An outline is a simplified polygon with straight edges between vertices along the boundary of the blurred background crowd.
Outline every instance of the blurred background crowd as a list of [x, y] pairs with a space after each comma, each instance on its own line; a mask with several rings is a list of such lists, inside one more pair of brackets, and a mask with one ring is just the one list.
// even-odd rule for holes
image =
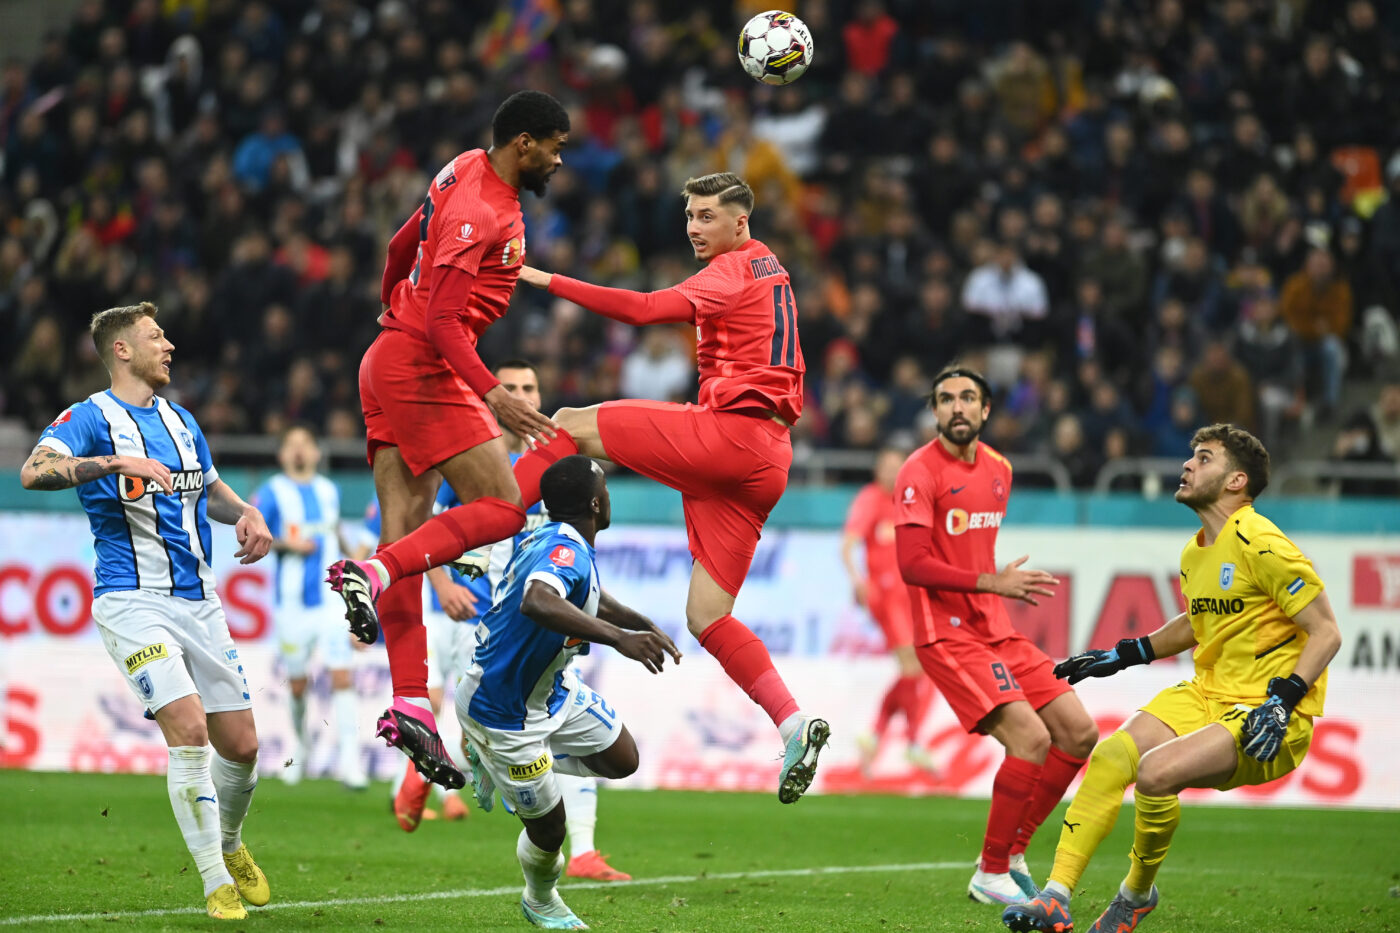
[[[384, 247], [439, 167], [463, 149], [488, 145], [490, 116], [504, 96], [525, 86], [550, 91], [570, 105], [573, 140], [545, 199], [525, 194], [529, 264], [605, 284], [654, 290], [693, 273], [677, 191], [686, 177], [726, 169], [744, 174], [759, 196], [752, 226], [793, 275], [810, 397], [796, 435], [802, 447], [870, 451], [891, 438], [913, 444], [931, 435], [923, 400], [931, 373], [956, 354], [986, 368], [998, 395], [987, 438], [1005, 451], [1053, 456], [1082, 487], [1114, 458], [1183, 455], [1194, 426], [1228, 420], [1257, 429], [1274, 450], [1381, 463], [1400, 451], [1400, 4], [1366, 0], [803, 0], [791, 7], [813, 31], [816, 64], [793, 86], [769, 89], [746, 78], [734, 55], [738, 26], [769, 3], [641, 0], [80, 0], [71, 19], [0, 73], [0, 372], [0, 410], [29, 433], [107, 381], [84, 328], [94, 310], [151, 298], [177, 348], [171, 396], [193, 409], [209, 435], [265, 435], [300, 419], [339, 439], [361, 435], [355, 371], [375, 333]], [[546, 405], [587, 404], [614, 397], [694, 398], [693, 335], [687, 328], [629, 329], [525, 289], [481, 344], [486, 362], [522, 356], [539, 362]]]

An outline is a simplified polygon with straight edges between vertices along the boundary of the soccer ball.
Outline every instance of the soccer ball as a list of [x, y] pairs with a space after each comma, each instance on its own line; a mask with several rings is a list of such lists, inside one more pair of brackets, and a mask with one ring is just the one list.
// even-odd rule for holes
[[776, 10], [771, 10], [754, 16], [742, 29], [738, 42], [738, 56], [745, 71], [756, 80], [771, 85], [786, 85], [798, 79], [808, 69], [815, 51], [808, 27], [793, 14]]

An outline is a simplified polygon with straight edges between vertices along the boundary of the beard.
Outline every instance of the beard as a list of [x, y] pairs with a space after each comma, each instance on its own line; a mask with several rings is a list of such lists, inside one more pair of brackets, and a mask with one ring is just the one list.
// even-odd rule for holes
[[975, 427], [969, 422], [961, 422], [945, 426], [939, 425], [939, 434], [957, 446], [964, 446], [970, 443], [980, 435], [981, 425]]
[[1208, 486], [1196, 486], [1189, 492], [1178, 489], [1174, 497], [1178, 502], [1196, 510], [1210, 506], [1219, 498], [1224, 488], [1226, 477], [1223, 475]]
[[546, 193], [548, 183], [554, 171], [552, 168], [527, 170], [522, 168], [519, 174], [519, 179], [522, 187], [542, 198]]
[[165, 387], [171, 381], [170, 376], [163, 367], [160, 361], [156, 359], [144, 363], [138, 367], [133, 367], [133, 373], [153, 388]]

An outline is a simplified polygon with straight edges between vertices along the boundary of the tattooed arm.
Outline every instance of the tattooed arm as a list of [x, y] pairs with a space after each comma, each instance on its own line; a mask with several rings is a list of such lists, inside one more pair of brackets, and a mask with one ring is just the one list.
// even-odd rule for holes
[[158, 461], [140, 458], [116, 456], [72, 457], [45, 445], [39, 445], [33, 451], [21, 471], [21, 484], [27, 490], [57, 490], [66, 489], [116, 473], [155, 482], [168, 493], [173, 493], [170, 470]]

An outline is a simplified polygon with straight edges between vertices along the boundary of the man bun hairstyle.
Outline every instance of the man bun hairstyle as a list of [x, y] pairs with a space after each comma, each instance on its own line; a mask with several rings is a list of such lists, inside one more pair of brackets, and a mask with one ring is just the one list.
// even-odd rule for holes
[[143, 317], [156, 318], [158, 311], [157, 306], [147, 300], [135, 305], [110, 308], [96, 313], [91, 318], [90, 331], [97, 351], [107, 369], [111, 371], [115, 361], [113, 344], [119, 335]]
[[1270, 455], [1260, 440], [1248, 431], [1233, 424], [1217, 423], [1198, 429], [1192, 437], [1191, 446], [1193, 451], [1203, 443], [1214, 442], [1219, 443], [1229, 461], [1230, 466], [1245, 473], [1247, 477], [1246, 494], [1251, 498], [1257, 498], [1268, 486], [1270, 475]]
[[587, 518], [591, 515], [590, 501], [598, 495], [598, 482], [603, 472], [592, 458], [578, 454], [562, 458], [549, 467], [541, 477], [540, 486], [542, 501], [551, 518], [558, 520]]
[[505, 146], [523, 132], [537, 140], [547, 139], [557, 134], [570, 132], [570, 119], [563, 105], [554, 97], [541, 91], [523, 90], [508, 97], [495, 112], [492, 122], [493, 146]]
[[682, 197], [687, 199], [693, 196], [717, 196], [720, 205], [738, 204], [745, 214], [752, 214], [755, 202], [755, 196], [748, 184], [739, 175], [729, 172], [722, 172], [686, 179], [681, 192]]

